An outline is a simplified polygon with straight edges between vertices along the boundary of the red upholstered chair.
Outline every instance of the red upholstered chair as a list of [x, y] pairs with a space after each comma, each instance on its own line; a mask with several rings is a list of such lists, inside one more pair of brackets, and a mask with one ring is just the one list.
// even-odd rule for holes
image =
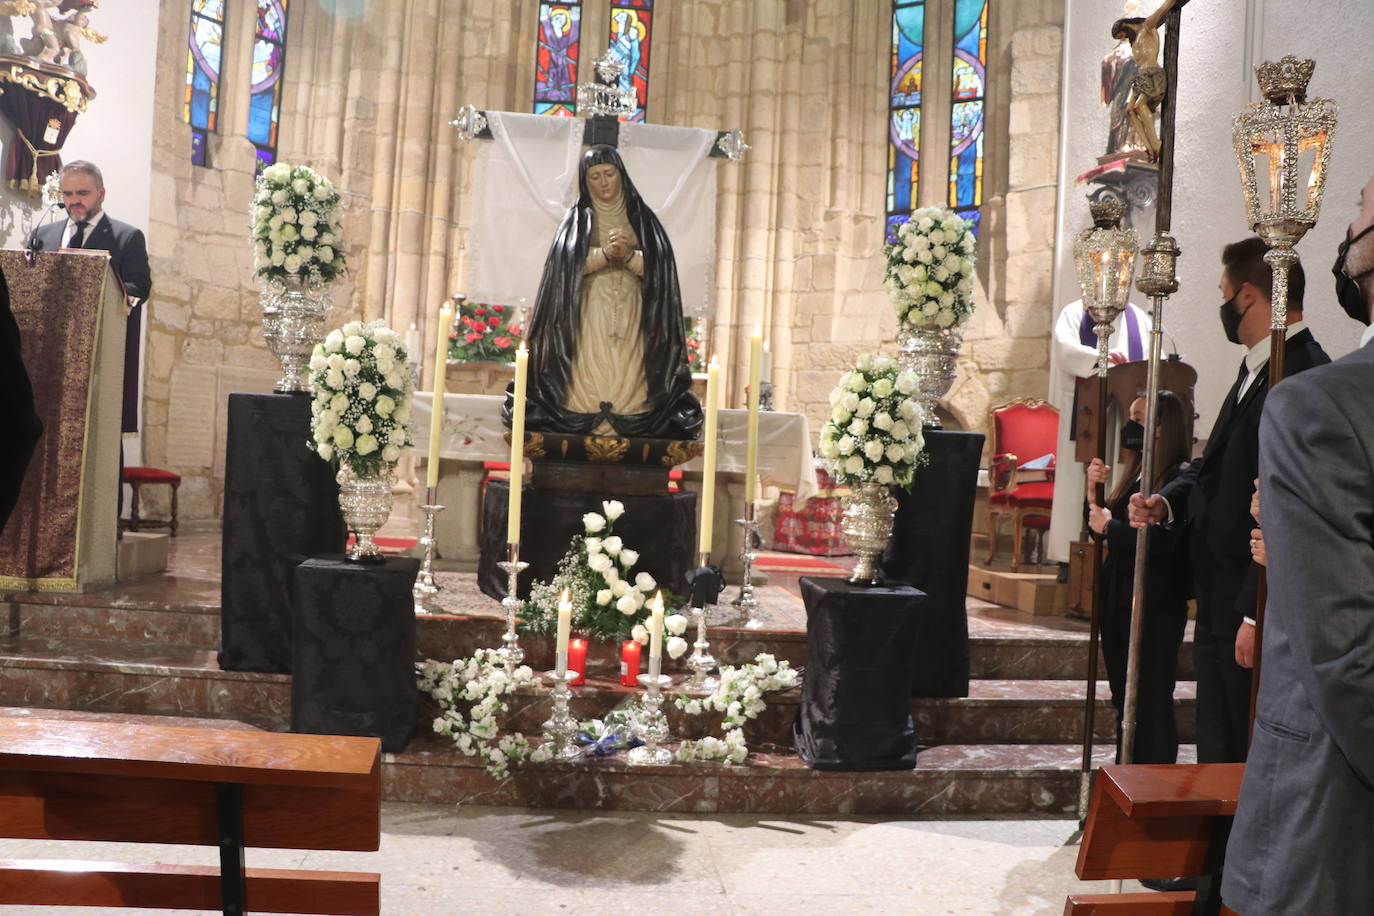
[[987, 562], [991, 563], [996, 553], [1000, 521], [1007, 516], [1012, 520], [1013, 544], [1012, 570], [1019, 571], [1024, 528], [1048, 529], [1053, 491], [1053, 471], [1048, 474], [1049, 479], [1023, 482], [1018, 479], [1018, 466], [1056, 451], [1059, 417], [1058, 409], [1039, 399], [1020, 399], [991, 409], [989, 427], [992, 456], [989, 466], [988, 528], [989, 546]]
[[[178, 525], [177, 518], [177, 494], [181, 479], [180, 475], [170, 471], [148, 467], [127, 467], [123, 469], [122, 482], [131, 486], [132, 494], [130, 509], [130, 517], [127, 521], [121, 520], [121, 527], [134, 532], [147, 527], [166, 527], [170, 529], [171, 536], [175, 537]], [[171, 489], [170, 520], [156, 520], [142, 519], [139, 514], [141, 485], [168, 485]]]

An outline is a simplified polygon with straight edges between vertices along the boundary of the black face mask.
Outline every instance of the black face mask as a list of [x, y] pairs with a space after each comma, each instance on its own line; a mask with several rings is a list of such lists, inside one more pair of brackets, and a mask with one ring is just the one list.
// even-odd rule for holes
[[1348, 229], [1346, 239], [1339, 245], [1337, 258], [1332, 269], [1336, 284], [1336, 295], [1339, 303], [1349, 317], [1366, 325], [1370, 324], [1369, 308], [1357, 281], [1374, 272], [1374, 266], [1354, 276], [1347, 274], [1345, 264], [1350, 247], [1357, 241], [1374, 230], [1374, 223], [1352, 238]]
[[1222, 304], [1220, 308], [1220, 319], [1227, 340], [1234, 344], [1240, 344], [1239, 329], [1242, 318], [1242, 314], [1235, 308], [1236, 295], [1232, 297]]
[[1129, 420], [1122, 427], [1120, 431], [1120, 444], [1122, 448], [1138, 452], [1143, 451], [1144, 439], [1144, 428], [1142, 424], [1133, 420]]

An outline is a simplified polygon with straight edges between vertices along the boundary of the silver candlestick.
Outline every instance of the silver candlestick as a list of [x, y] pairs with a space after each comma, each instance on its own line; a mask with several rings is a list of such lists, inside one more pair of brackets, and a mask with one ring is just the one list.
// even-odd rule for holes
[[[702, 606], [692, 606], [691, 612], [696, 628], [696, 640], [687, 664], [692, 673], [686, 685], [689, 689], [712, 692], [718, 684], [717, 679], [711, 675], [716, 667], [717, 661], [709, 652], [710, 647], [707, 639], [706, 602], [702, 602]], [[703, 568], [710, 564], [710, 552], [701, 551], [697, 557], [697, 568]]]
[[745, 628], [756, 629], [763, 625], [751, 613], [759, 606], [755, 596], [752, 578], [752, 566], [757, 557], [754, 546], [759, 526], [756, 516], [756, 504], [752, 501], [746, 501], [744, 509], [744, 518], [736, 519], [736, 524], [741, 525], [744, 530], [744, 543], [741, 559], [743, 564], [742, 581], [736, 598], [732, 605], [748, 612], [748, 619], [745, 624]]
[[436, 512], [444, 510], [444, 506], [435, 504], [435, 488], [427, 486], [425, 504], [419, 507], [425, 514], [423, 533], [418, 542], [423, 550], [422, 565], [412, 590], [414, 602], [414, 613], [421, 616], [431, 614], [430, 604], [441, 589], [435, 579], [432, 565], [435, 551], [435, 540], [434, 533]]
[[574, 741], [578, 722], [569, 713], [569, 702], [571, 695], [569, 684], [579, 676], [581, 672], [566, 670], [566, 653], [560, 653], [557, 670], [546, 672], [545, 677], [553, 683], [551, 695], [553, 703], [550, 717], [543, 725], [543, 734], [545, 741], [553, 745], [553, 759], [572, 760], [583, 757], [582, 751]]
[[503, 647], [501, 651], [508, 672], [522, 663], [525, 651], [519, 646], [516, 630], [517, 614], [523, 604], [517, 596], [519, 574], [530, 565], [519, 559], [520, 549], [519, 542], [508, 542], [508, 559], [497, 564], [507, 574], [507, 594], [501, 602], [506, 614], [506, 631], [503, 637]]
[[658, 659], [650, 658], [650, 673], [638, 677], [639, 684], [647, 689], [642, 699], [642, 710], [640, 714], [640, 730], [646, 744], [630, 750], [627, 755], [629, 763], [639, 765], [665, 765], [672, 762], [673, 754], [661, 745], [669, 736], [667, 719], [662, 710], [663, 697], [662, 690], [671, 685], [671, 677], [659, 674]]

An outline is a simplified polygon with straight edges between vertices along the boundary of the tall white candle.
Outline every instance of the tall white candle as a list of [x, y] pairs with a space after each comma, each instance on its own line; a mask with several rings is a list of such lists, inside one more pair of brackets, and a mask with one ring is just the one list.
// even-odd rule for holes
[[564, 589], [561, 595], [557, 611], [556, 650], [556, 673], [561, 676], [567, 672], [568, 648], [572, 607], [568, 590]]
[[651, 615], [649, 621], [649, 643], [650, 651], [649, 674], [652, 679], [660, 676], [664, 625], [664, 610], [662, 592], [658, 591], [650, 603]]
[[759, 410], [759, 399], [761, 380], [762, 329], [756, 328], [751, 336], [749, 367], [749, 390], [745, 482], [745, 502], [752, 502], [756, 499]]
[[760, 378], [761, 382], [771, 382], [772, 376], [772, 364], [771, 341], [764, 341], [761, 360]]
[[437, 487], [439, 476], [439, 467], [444, 409], [445, 379], [449, 335], [454, 313], [446, 301], [439, 311], [436, 334], [434, 371], [429, 445], [427, 461], [426, 487], [431, 488]]
[[698, 549], [700, 553], [707, 554], [711, 553], [714, 516], [716, 457], [718, 430], [718, 403], [719, 365], [713, 354], [707, 369], [706, 402], [706, 415], [704, 433], [704, 447]]
[[526, 393], [528, 362], [528, 351], [523, 343], [516, 352], [511, 431], [510, 460], [510, 477], [507, 543], [519, 543], [521, 534], [522, 489], [523, 483], [523, 444], [525, 428]]
[[422, 354], [420, 353], [421, 341], [421, 336], [419, 331], [415, 322], [411, 322], [405, 338], [405, 344], [409, 363], [410, 362], [418, 364], [422, 361]]

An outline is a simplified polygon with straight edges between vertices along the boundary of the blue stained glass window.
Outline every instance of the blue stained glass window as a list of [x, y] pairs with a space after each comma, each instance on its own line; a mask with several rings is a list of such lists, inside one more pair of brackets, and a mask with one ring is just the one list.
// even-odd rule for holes
[[919, 173], [925, 10], [924, 0], [895, 0], [893, 7], [889, 99], [889, 124], [886, 233], [890, 239], [914, 206], [919, 192]]
[[975, 233], [979, 224], [978, 209], [983, 201], [984, 169], [984, 137], [989, 0], [955, 0], [954, 33], [954, 58], [952, 63], [950, 162], [948, 206], [968, 219], [973, 219]]
[[637, 108], [623, 119], [630, 121], [643, 121], [648, 100], [650, 53], [652, 38], [653, 0], [613, 0], [610, 10], [611, 19], [608, 49], [622, 64], [623, 70], [620, 80], [620, 87], [636, 91]]
[[193, 0], [189, 31], [189, 46], [183, 117], [192, 128], [192, 163], [198, 165], [207, 165], [207, 134], [218, 129], [217, 117], [222, 60], [222, 50], [225, 9], [225, 0]]
[[541, 2], [539, 6], [539, 30], [537, 47], [533, 105], [534, 113], [558, 116], [574, 116], [576, 112], [576, 92], [579, 57], [581, 0], [573, 2]]
[[279, 138], [282, 76], [285, 60], [288, 0], [257, 0], [257, 13], [251, 70], [251, 85], [247, 126], [247, 137], [257, 148], [257, 171], [275, 162]]

